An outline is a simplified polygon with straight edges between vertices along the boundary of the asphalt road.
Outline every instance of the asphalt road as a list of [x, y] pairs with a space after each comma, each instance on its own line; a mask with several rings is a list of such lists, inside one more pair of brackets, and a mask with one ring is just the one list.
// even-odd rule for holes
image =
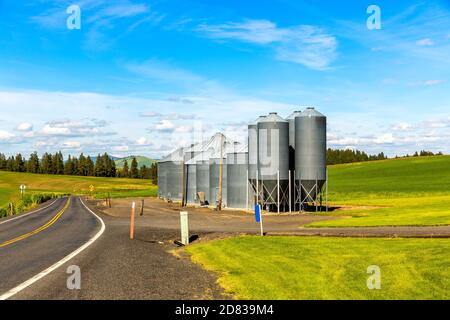
[[66, 198], [58, 199], [49, 206], [43, 206], [43, 210], [8, 220], [0, 220], [0, 296], [8, 292], [50, 267], [88, 242], [101, 228], [100, 223], [82, 204], [79, 198], [74, 197], [70, 199]]

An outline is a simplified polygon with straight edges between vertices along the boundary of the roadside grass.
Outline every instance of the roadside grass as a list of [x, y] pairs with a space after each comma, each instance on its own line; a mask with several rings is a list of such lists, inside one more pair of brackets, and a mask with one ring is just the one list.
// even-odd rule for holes
[[330, 212], [327, 215], [346, 216], [350, 218], [316, 222], [305, 227], [337, 227], [392, 226], [415, 226], [450, 225], [450, 156], [435, 156], [431, 157], [405, 158], [352, 164], [329, 166], [329, 200], [332, 205], [369, 206], [373, 208], [357, 208], [349, 210]]
[[[46, 175], [23, 173], [6, 172], [0, 171], [0, 207], [5, 205], [20, 198], [19, 186], [24, 183], [27, 187], [26, 194], [56, 193], [63, 193], [77, 195], [90, 195], [97, 198], [105, 198], [109, 192], [112, 198], [133, 197], [145, 197], [156, 196], [157, 192], [157, 186], [153, 185], [150, 180], [134, 179], [87, 177], [71, 176]], [[95, 187], [94, 193], [89, 191], [91, 185]]]
[[[332, 300], [355, 299], [359, 300], [386, 299], [450, 299], [450, 254], [450, 239], [395, 239], [361, 238], [293, 237], [266, 237], [246, 236], [193, 245], [185, 249], [191, 256], [192, 260], [208, 270], [219, 273], [219, 284], [237, 299], [252, 300], [281, 299], [294, 300]], [[367, 268], [372, 265], [381, 267], [381, 290], [368, 290], [367, 283], [369, 276]]]

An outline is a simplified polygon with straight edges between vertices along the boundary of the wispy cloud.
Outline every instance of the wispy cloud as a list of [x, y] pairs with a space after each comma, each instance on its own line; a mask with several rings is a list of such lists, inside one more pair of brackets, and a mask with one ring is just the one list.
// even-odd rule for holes
[[320, 70], [324, 70], [330, 67], [331, 63], [336, 59], [337, 55], [336, 51], [338, 44], [337, 39], [319, 27], [308, 25], [301, 25], [284, 28], [279, 27], [273, 22], [266, 20], [247, 20], [243, 22], [233, 22], [222, 24], [212, 25], [204, 24], [197, 26], [197, 32], [210, 38], [222, 40], [234, 40], [264, 46], [273, 46], [276, 52], [276, 56], [277, 60], [292, 62], [303, 65], [311, 69]]

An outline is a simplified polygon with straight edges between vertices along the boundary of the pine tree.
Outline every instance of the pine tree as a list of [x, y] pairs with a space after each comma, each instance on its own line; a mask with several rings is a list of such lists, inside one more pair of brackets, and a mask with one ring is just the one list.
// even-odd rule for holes
[[95, 176], [95, 167], [94, 163], [89, 155], [86, 160], [87, 176]]
[[122, 173], [122, 177], [128, 178], [129, 176], [129, 170], [128, 161], [126, 160], [125, 159], [123, 168]]
[[20, 153], [16, 155], [14, 162], [15, 162], [14, 171], [19, 172], [25, 172], [25, 161], [21, 154]]
[[50, 174], [52, 169], [52, 158], [50, 154], [46, 153], [42, 156], [41, 165], [41, 173], [46, 174]]
[[27, 164], [27, 172], [31, 173], [35, 173], [35, 174], [40, 172], [40, 165], [39, 158], [37, 154], [37, 152], [35, 152], [31, 154], [29, 160]]
[[64, 165], [64, 175], [73, 175], [73, 164], [72, 157], [69, 155], [67, 160]]
[[5, 170], [7, 165], [6, 166], [7, 162], [6, 156], [2, 153], [0, 153], [0, 170]]
[[134, 156], [131, 164], [130, 175], [131, 178], [135, 179], [139, 178], [138, 163], [135, 157]]

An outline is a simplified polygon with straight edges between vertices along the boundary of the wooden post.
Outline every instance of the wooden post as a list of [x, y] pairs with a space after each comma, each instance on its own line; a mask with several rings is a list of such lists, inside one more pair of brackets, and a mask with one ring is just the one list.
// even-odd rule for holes
[[219, 185], [218, 204], [218, 210], [221, 211], [222, 207], [222, 203], [223, 183], [223, 148], [224, 146], [223, 135], [221, 135], [220, 157], [219, 174]]
[[132, 204], [131, 220], [130, 227], [130, 240], [134, 240], [134, 233], [135, 217], [135, 207], [136, 205], [134, 201]]
[[143, 198], [141, 201], [141, 207], [140, 216], [143, 216], [144, 212], [144, 208], [145, 202]]

